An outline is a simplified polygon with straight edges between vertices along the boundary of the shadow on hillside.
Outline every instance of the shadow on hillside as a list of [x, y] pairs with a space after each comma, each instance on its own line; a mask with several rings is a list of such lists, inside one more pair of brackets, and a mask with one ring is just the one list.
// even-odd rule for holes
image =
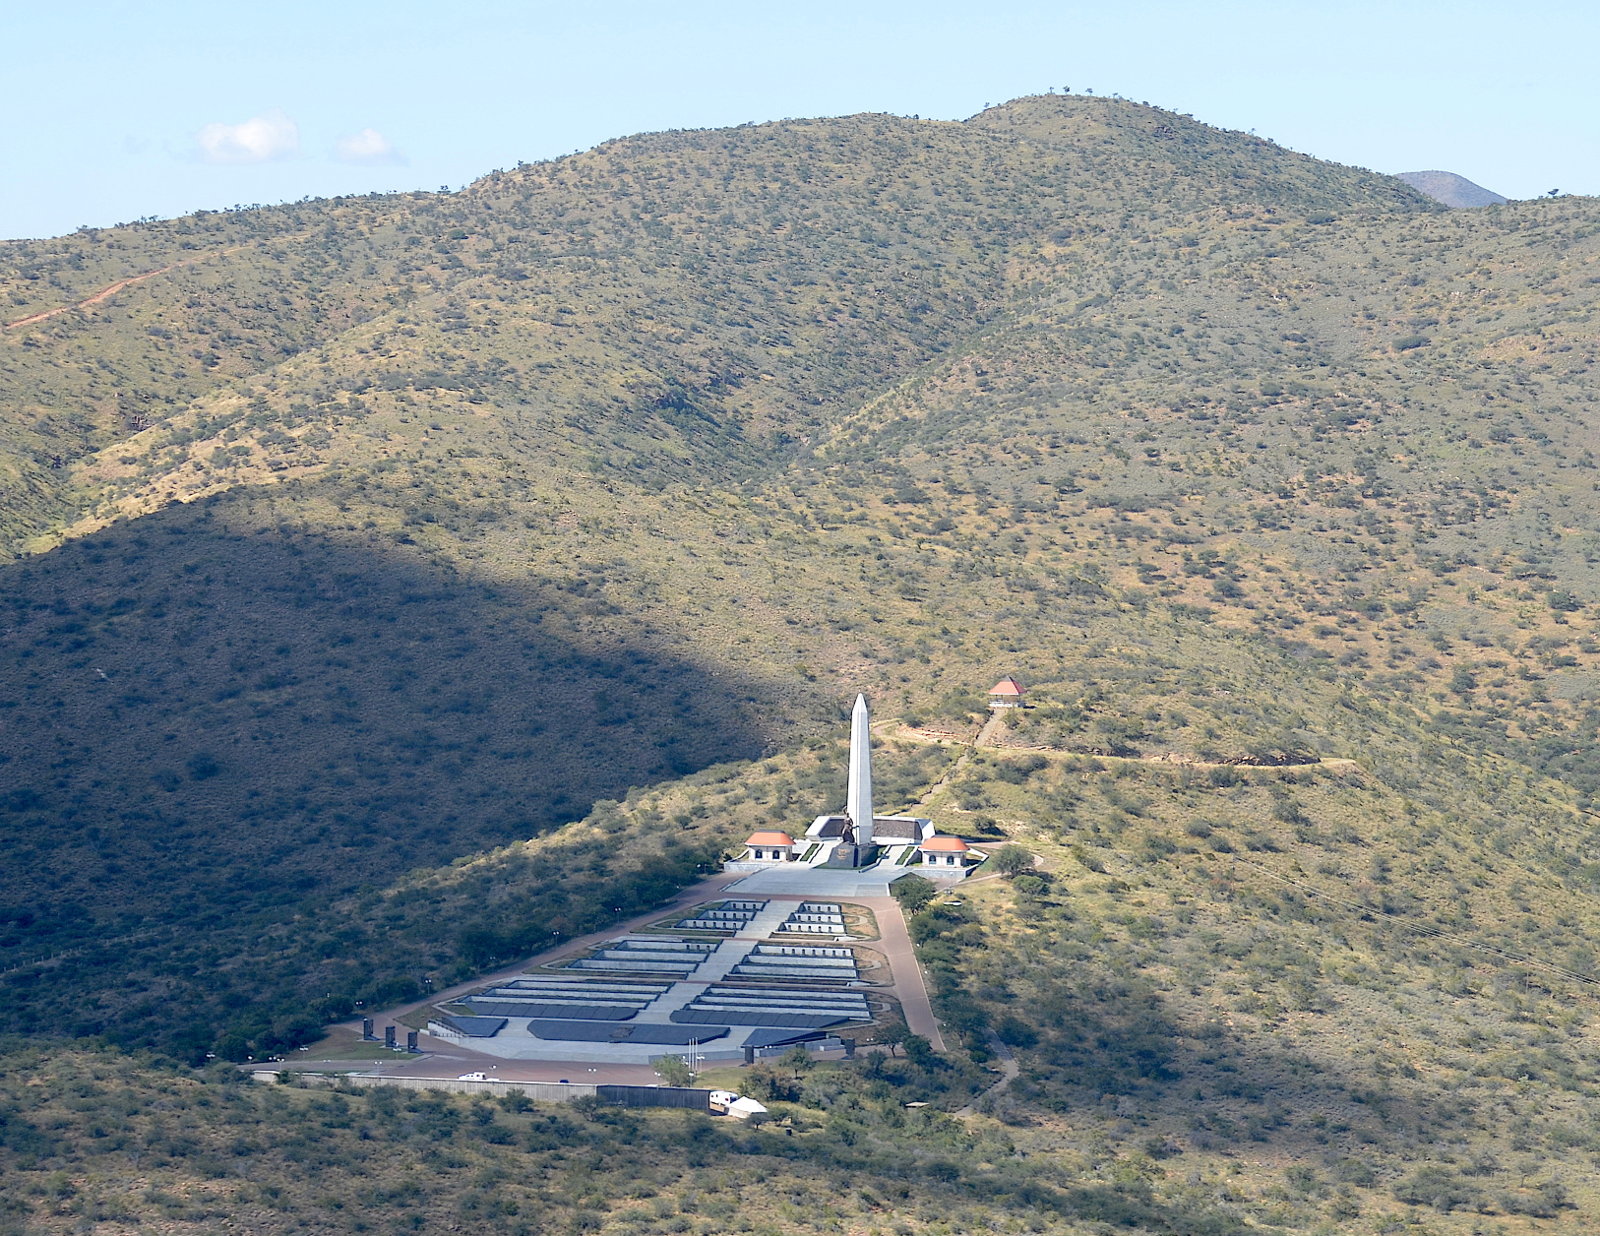
[[[7, 568], [0, 690], [0, 815], [8, 858], [0, 920], [0, 972], [10, 972], [20, 1029], [116, 1030], [128, 1008], [165, 1001], [227, 964], [229, 935], [254, 936], [351, 890], [387, 884], [406, 871], [547, 830], [630, 788], [762, 751], [758, 689], [735, 674], [659, 654], [640, 641], [638, 627], [582, 580], [485, 587], [391, 544], [348, 545], [323, 537], [244, 526], [238, 509], [220, 501], [170, 509]], [[25, 964], [54, 953], [58, 962], [42, 973]], [[176, 939], [206, 939], [206, 950], [177, 949]], [[95, 991], [75, 992], [78, 975], [92, 975]]]

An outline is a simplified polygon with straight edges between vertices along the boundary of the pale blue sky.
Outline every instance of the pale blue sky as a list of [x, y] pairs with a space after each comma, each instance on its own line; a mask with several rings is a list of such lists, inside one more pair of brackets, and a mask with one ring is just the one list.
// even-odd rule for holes
[[415, 0], [285, 0], [263, 7], [183, 0], [64, 0], [10, 6], [2, 22], [10, 115], [0, 137], [0, 237], [41, 236], [153, 215], [323, 195], [460, 184], [496, 167], [557, 156], [624, 133], [875, 110], [956, 120], [1009, 97], [1068, 86], [1160, 104], [1227, 128], [1251, 129], [1306, 153], [1385, 171], [1451, 169], [1513, 198], [1559, 190], [1600, 194], [1600, 92], [1595, 86], [1600, 6], [1556, 0], [1296, 4], [1240, 0], [993, 4], [820, 2], [773, 11], [738, 3], [420, 3]]

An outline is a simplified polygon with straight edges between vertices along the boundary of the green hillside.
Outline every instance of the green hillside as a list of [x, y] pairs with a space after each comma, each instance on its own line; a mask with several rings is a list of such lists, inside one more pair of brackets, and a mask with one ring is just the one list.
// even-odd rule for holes
[[551, 1233], [779, 1233], [823, 1231], [1018, 1229], [1086, 1236], [1116, 1228], [1226, 1236], [1259, 1230], [1234, 1206], [1190, 1194], [1170, 1198], [1081, 1171], [1037, 1177], [1046, 1156], [1025, 1150], [1006, 1129], [975, 1128], [931, 1108], [907, 1111], [899, 1096], [936, 1093], [937, 1078], [902, 1059], [882, 1064], [873, 1079], [829, 1077], [830, 1115], [794, 1106], [776, 1134], [689, 1112], [633, 1111], [583, 1105], [533, 1107], [521, 1094], [477, 1103], [437, 1092], [319, 1091], [254, 1086], [214, 1073], [204, 1080], [149, 1066], [129, 1076], [122, 1062], [82, 1051], [52, 1056], [20, 1049], [4, 1057], [16, 1068], [0, 1074], [9, 1143], [0, 1153], [0, 1178], [11, 1188], [0, 1202], [0, 1231], [20, 1234], [129, 1229], [202, 1232], [236, 1224], [259, 1233], [474, 1230], [511, 1236]]
[[[1600, 208], [1574, 197], [1449, 213], [1402, 183], [1119, 99], [1021, 99], [958, 124], [869, 115], [629, 137], [566, 159], [494, 173], [459, 193], [311, 202], [92, 232], [0, 250], [6, 552], [0, 704], [5, 842], [0, 979], [12, 1030], [157, 1049], [185, 1061], [281, 1052], [361, 1002], [396, 1001], [668, 896], [748, 830], [838, 805], [842, 705], [864, 689], [884, 722], [886, 796], [925, 805], [947, 830], [1027, 842], [1043, 873], [985, 886], [913, 923], [959, 1049], [941, 1074], [815, 1074], [796, 1090], [801, 1131], [852, 1085], [875, 1114], [850, 1136], [890, 1137], [905, 1094], [959, 1108], [996, 1032], [1018, 1049], [1021, 1079], [986, 1103], [1016, 1154], [1161, 1209], [1115, 1216], [1088, 1200], [1013, 1196], [963, 1221], [1058, 1230], [1123, 1219], [1156, 1230], [1385, 1230], [1429, 1207], [1438, 1230], [1531, 1230], [1590, 1206], [1588, 1076], [1600, 670], [1595, 354]], [[945, 784], [960, 749], [928, 735], [971, 732], [984, 686], [1014, 671], [1037, 704]], [[884, 1210], [863, 1200], [831, 1230], [891, 1230]], [[629, 1136], [655, 1148], [687, 1134], [649, 1124]]]

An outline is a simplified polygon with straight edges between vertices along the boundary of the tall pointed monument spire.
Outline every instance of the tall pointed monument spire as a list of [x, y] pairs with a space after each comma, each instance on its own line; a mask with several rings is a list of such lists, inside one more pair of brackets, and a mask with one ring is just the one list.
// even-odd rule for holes
[[859, 694], [852, 713], [848, 787], [846, 811], [854, 828], [855, 842], [858, 846], [869, 846], [873, 844], [874, 813], [872, 795], [870, 714], [864, 694]]

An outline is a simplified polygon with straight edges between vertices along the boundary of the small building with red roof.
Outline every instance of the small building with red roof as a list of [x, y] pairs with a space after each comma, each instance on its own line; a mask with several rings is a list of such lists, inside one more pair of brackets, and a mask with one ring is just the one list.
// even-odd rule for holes
[[972, 851], [968, 843], [958, 837], [938, 834], [924, 838], [918, 845], [918, 853], [924, 866], [933, 870], [951, 873], [964, 871]]
[[1007, 676], [996, 683], [989, 691], [989, 705], [991, 709], [1023, 707], [1023, 697], [1026, 693], [1026, 688], [1014, 677]]
[[793, 858], [794, 840], [786, 831], [756, 831], [747, 840], [750, 858], [759, 861], [789, 861]]

